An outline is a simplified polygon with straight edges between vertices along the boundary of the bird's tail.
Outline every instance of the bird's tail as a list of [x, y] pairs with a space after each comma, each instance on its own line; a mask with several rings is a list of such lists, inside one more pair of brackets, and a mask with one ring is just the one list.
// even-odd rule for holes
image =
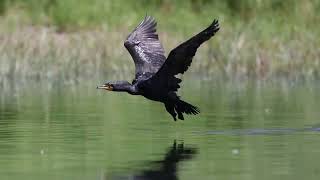
[[175, 105], [175, 111], [177, 112], [178, 116], [179, 119], [184, 120], [183, 114], [181, 113], [185, 113], [190, 115], [191, 114], [195, 115], [199, 113], [200, 113], [199, 107], [198, 109], [197, 107], [190, 104], [182, 100], [179, 100]]

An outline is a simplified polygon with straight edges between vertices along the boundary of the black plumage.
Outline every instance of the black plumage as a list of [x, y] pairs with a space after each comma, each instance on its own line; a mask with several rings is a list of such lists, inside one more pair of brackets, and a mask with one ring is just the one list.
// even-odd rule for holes
[[187, 71], [197, 50], [201, 44], [210, 39], [219, 29], [219, 23], [215, 19], [211, 25], [199, 33], [177, 47], [170, 52], [167, 58], [164, 55], [164, 50], [159, 40], [158, 35], [156, 32], [156, 26], [157, 24], [153, 17], [147, 16], [134, 30], [127, 38], [124, 43], [124, 45], [129, 52], [135, 64], [135, 77], [131, 84], [126, 81], [109, 82], [97, 88], [107, 90], [127, 92], [134, 95], [141, 95], [151, 100], [158, 101], [164, 103], [166, 109], [172, 116], [175, 121], [177, 114], [179, 119], [184, 120], [183, 113], [188, 114], [197, 114], [201, 111], [196, 107], [180, 99], [180, 98], [176, 93], [180, 87], [181, 79], [174, 76], [180, 73], [181, 74]]

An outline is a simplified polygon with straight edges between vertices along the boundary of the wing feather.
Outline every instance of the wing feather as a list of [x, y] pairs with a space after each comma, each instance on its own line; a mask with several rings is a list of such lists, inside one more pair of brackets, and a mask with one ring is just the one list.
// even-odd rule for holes
[[191, 64], [192, 60], [201, 44], [210, 39], [219, 29], [219, 25], [218, 20], [215, 19], [212, 24], [201, 32], [191, 38], [185, 42], [181, 44], [170, 52], [166, 61], [165, 60], [164, 68], [168, 68], [170, 74], [172, 75], [176, 75], [180, 73], [183, 74], [188, 69]]
[[158, 71], [165, 61], [164, 50], [159, 40], [158, 35], [156, 32], [156, 26], [157, 24], [153, 17], [147, 15], [145, 18], [134, 30], [127, 38], [124, 43], [124, 45], [129, 52], [133, 59], [135, 64], [136, 72], [136, 79], [143, 74], [154, 74]]
[[199, 33], [183, 43], [178, 46], [169, 53], [168, 57], [162, 66], [157, 73], [152, 76], [151, 78], [146, 81], [146, 83], [151, 84], [156, 84], [159, 86], [163, 86], [167, 87], [171, 91], [176, 91], [180, 87], [179, 84], [182, 80], [177, 81], [176, 75], [180, 73], [183, 74], [188, 68], [191, 64], [193, 58], [201, 44], [210, 39], [219, 29], [219, 24], [217, 20], [214, 20], [212, 24], [208, 27]]

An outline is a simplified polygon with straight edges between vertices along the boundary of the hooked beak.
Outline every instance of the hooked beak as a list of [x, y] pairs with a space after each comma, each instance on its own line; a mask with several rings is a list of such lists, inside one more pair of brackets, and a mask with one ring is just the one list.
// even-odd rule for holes
[[103, 84], [105, 85], [97, 86], [97, 89], [103, 89], [111, 91], [113, 91], [113, 89], [112, 85], [107, 84]]

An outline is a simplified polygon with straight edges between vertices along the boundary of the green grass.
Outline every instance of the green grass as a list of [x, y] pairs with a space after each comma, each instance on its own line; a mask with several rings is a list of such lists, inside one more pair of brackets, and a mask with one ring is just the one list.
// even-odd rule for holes
[[190, 71], [200, 73], [208, 77], [217, 76], [228, 78], [249, 78], [268, 79], [282, 77], [293, 79], [318, 79], [320, 75], [320, 24], [320, 17], [318, 13], [320, 9], [320, 1], [314, 0], [291, 0], [287, 1], [275, 0], [266, 1], [254, 0], [233, 1], [207, 0], [158, 0], [154, 1], [140, 0], [136, 1], [114, 0], [13, 0], [2, 0], [0, 4], [0, 69], [1, 79], [12, 78], [63, 79], [67, 82], [94, 76], [100, 77], [109, 73], [128, 74], [133, 72], [133, 65], [128, 54], [122, 45], [124, 39], [146, 14], [155, 16], [158, 21], [158, 33], [167, 53], [178, 44], [204, 28], [215, 18], [220, 19], [221, 29], [217, 36], [200, 48]]
[[117, 27], [127, 25], [132, 25], [147, 13], [157, 16], [161, 20], [167, 20], [166, 25], [172, 29], [176, 29], [176, 26], [179, 22], [179, 27], [187, 28], [188, 27], [206, 23], [216, 17], [227, 20], [229, 24], [240, 23], [250, 23], [261, 20], [276, 21], [285, 21], [292, 26], [299, 22], [304, 24], [311, 25], [319, 19], [317, 15], [320, 8], [320, 2], [316, 0], [291, 0], [287, 1], [277, 0], [264, 1], [258, 0], [245, 0], [239, 1], [229, 0], [225, 1], [215, 0], [176, 0], [172, 1], [166, 0], [157, 0], [153, 1], [143, 0], [132, 1], [120, 0], [30, 0], [14, 0], [10, 1], [4, 0], [1, 4], [2, 9], [9, 9], [13, 7], [28, 13], [32, 23], [53, 25], [62, 30], [77, 30], [80, 28], [87, 28], [101, 26], [113, 26]]

